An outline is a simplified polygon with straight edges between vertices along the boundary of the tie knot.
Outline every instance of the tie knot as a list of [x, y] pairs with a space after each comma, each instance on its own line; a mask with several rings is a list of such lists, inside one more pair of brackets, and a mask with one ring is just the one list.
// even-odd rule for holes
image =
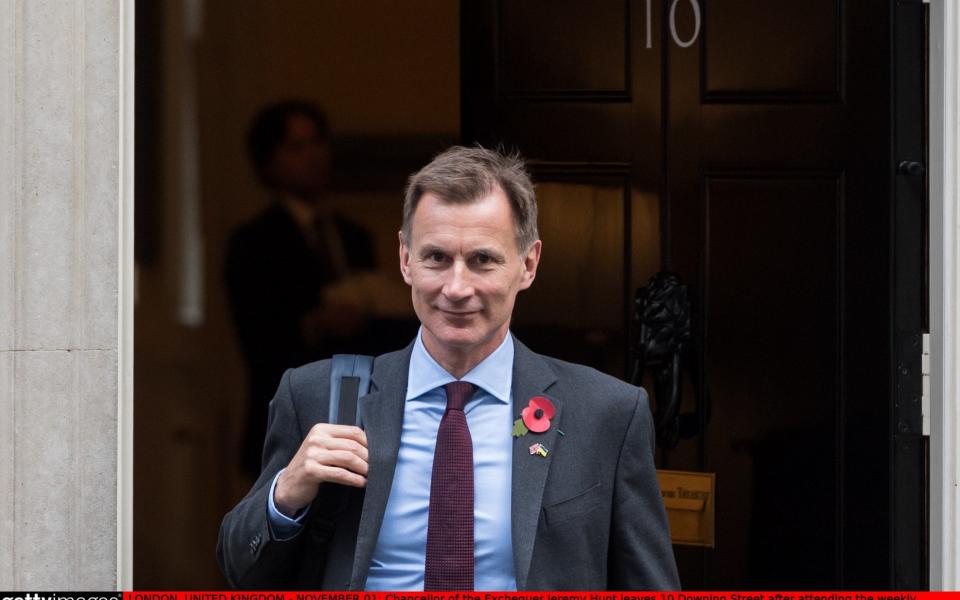
[[471, 383], [463, 381], [457, 381], [446, 384], [444, 387], [447, 398], [447, 409], [463, 411], [465, 405], [475, 391], [475, 386]]

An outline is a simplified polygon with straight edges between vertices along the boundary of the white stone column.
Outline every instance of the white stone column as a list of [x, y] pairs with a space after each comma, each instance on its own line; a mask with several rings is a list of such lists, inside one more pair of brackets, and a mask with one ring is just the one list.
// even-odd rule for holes
[[129, 584], [129, 506], [130, 350], [131, 201], [132, 153], [132, 6], [121, 0], [0, 0], [0, 589], [112, 589]]

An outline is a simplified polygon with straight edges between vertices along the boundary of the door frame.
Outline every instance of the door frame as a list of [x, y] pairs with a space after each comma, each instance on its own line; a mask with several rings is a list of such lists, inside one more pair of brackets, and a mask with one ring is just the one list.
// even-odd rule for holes
[[930, 0], [929, 36], [930, 170], [929, 272], [930, 286], [930, 588], [936, 590], [960, 589], [960, 491], [957, 486], [960, 481], [960, 351], [960, 236], [960, 212], [956, 205], [960, 195], [960, 130], [960, 97], [958, 93], [960, 61], [960, 7], [952, 0]]
[[133, 417], [134, 403], [133, 374], [135, 284], [136, 272], [134, 256], [134, 212], [135, 68], [135, 0], [121, 0], [118, 7], [119, 51], [119, 131], [118, 200], [118, 260], [119, 264], [117, 314], [118, 328], [117, 442], [116, 537], [116, 586], [118, 590], [134, 590], [133, 557], [134, 421]]
[[[951, 0], [929, 0], [930, 164], [930, 444], [930, 589], [960, 589], [960, 438], [960, 253], [960, 176], [960, 97], [956, 88], [960, 83], [960, 8]], [[132, 557], [133, 553], [133, 319], [135, 270], [133, 256], [133, 191], [134, 139], [133, 116], [134, 78], [134, 1], [123, 0], [118, 23], [122, 33], [120, 93], [122, 100], [120, 139], [122, 161], [119, 170], [120, 211], [119, 329], [117, 540], [117, 589], [133, 589]]]

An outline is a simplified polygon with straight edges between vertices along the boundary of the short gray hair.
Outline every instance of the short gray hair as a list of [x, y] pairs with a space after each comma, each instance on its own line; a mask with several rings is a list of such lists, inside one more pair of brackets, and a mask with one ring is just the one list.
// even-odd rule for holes
[[522, 254], [539, 238], [537, 226], [537, 208], [534, 187], [521, 156], [517, 153], [505, 153], [478, 147], [453, 146], [435, 157], [431, 162], [409, 178], [404, 197], [402, 231], [405, 241], [409, 246], [412, 219], [417, 206], [423, 195], [430, 193], [449, 203], [466, 204], [479, 200], [498, 189], [503, 191], [510, 203], [513, 212], [515, 233], [518, 248]]

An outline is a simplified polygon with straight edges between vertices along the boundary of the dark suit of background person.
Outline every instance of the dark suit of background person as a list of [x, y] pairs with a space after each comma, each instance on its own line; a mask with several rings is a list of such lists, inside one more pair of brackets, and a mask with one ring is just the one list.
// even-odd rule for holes
[[[358, 352], [364, 349], [347, 337], [318, 336], [313, 340], [305, 339], [302, 322], [305, 315], [316, 308], [323, 288], [339, 279], [285, 208], [277, 201], [268, 209], [236, 231], [230, 240], [226, 264], [227, 287], [235, 326], [248, 370], [250, 402], [243, 454], [243, 469], [255, 478], [259, 473], [262, 444], [266, 430], [267, 406], [285, 369], [340, 352]], [[333, 221], [350, 261], [349, 268], [356, 270], [372, 269], [374, 265], [370, 237], [364, 229], [342, 218], [335, 217]]]
[[[450, 380], [470, 377], [471, 370], [493, 356], [506, 335], [516, 294], [533, 283], [540, 254], [533, 189], [520, 160], [481, 149], [452, 148], [411, 178], [404, 209], [404, 227], [400, 237], [400, 269], [411, 288], [414, 307], [422, 324], [417, 343], [375, 359], [370, 393], [359, 400], [364, 429], [328, 425], [330, 361], [324, 360], [286, 372], [271, 403], [263, 470], [247, 496], [222, 520], [217, 557], [231, 586], [247, 588], [286, 588], [365, 589], [380, 544], [405, 544], [407, 540], [380, 536], [385, 513], [410, 516], [416, 513], [388, 508], [392, 493], [403, 495], [404, 481], [394, 478], [406, 440], [405, 411], [412, 410], [407, 394], [413, 356], [424, 348]], [[546, 431], [511, 437], [507, 420], [497, 440], [509, 445], [502, 462], [510, 469], [509, 499], [502, 514], [511, 524], [502, 531], [500, 551], [513, 558], [495, 568], [506, 570], [517, 589], [676, 589], [679, 585], [667, 522], [653, 463], [654, 431], [645, 391], [589, 368], [538, 355], [514, 338], [510, 395], [510, 417], [516, 419], [533, 396], [549, 397], [556, 410]], [[275, 530], [276, 510], [302, 520], [292, 535]], [[429, 526], [410, 534], [415, 539], [426, 539], [430, 557]], [[537, 442], [550, 450], [545, 456], [535, 455], [529, 448]], [[432, 465], [444, 459], [438, 442]], [[485, 178], [488, 169], [497, 174], [492, 183]], [[461, 163], [470, 166], [469, 177], [463, 175]], [[420, 569], [418, 559], [403, 565]], [[428, 512], [435, 508], [431, 489]], [[474, 477], [480, 471], [474, 454]], [[476, 499], [485, 490], [474, 488]]]
[[225, 273], [228, 297], [237, 334], [248, 371], [248, 416], [242, 452], [242, 469], [254, 478], [259, 474], [262, 444], [266, 430], [267, 407], [284, 370], [339, 352], [358, 352], [363, 319], [354, 314], [343, 314], [344, 330], [324, 326], [321, 293], [325, 287], [352, 272], [374, 269], [372, 239], [366, 230], [342, 217], [324, 210], [323, 203], [330, 172], [329, 132], [325, 116], [314, 104], [289, 100], [264, 107], [253, 120], [248, 135], [248, 152], [258, 175], [274, 196], [268, 208], [234, 232], [228, 243]]

